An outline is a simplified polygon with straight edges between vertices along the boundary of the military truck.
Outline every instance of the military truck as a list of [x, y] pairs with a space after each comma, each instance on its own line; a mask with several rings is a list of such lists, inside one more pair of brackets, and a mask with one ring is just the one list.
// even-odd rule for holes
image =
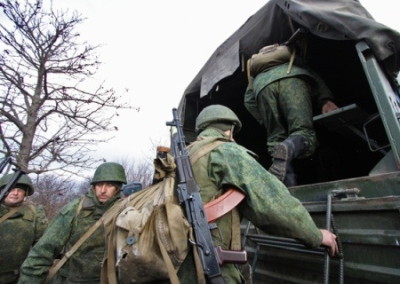
[[223, 43], [216, 50], [186, 89], [179, 104], [179, 109], [186, 139], [188, 143], [195, 139], [195, 120], [200, 111], [208, 105], [221, 104], [231, 108], [239, 117], [244, 126], [235, 138], [236, 142], [257, 153], [261, 164], [268, 170], [272, 159], [267, 153], [265, 129], [250, 114], [244, 107], [244, 96], [248, 82], [246, 66], [246, 61], [264, 46], [285, 42], [300, 28], [307, 31], [307, 35], [298, 40], [297, 46], [308, 65], [319, 74], [332, 91], [339, 109], [323, 115], [316, 109], [314, 115], [314, 123], [319, 145], [312, 157], [295, 161], [294, 166], [299, 185], [289, 188], [290, 193], [301, 201], [320, 228], [328, 228], [338, 235], [340, 254], [330, 258], [324, 248], [313, 250], [304, 247], [295, 240], [278, 238], [264, 233], [245, 220], [242, 224], [244, 241], [252, 267], [253, 283], [400, 283], [400, 126], [399, 89], [397, 77], [400, 66], [400, 33], [375, 21], [365, 8], [357, 1], [343, 0], [320, 1], [314, 0], [270, 0]]

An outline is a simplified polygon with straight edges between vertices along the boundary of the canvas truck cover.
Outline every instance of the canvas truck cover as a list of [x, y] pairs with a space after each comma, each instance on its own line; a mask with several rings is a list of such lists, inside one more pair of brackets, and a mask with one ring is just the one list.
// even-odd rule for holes
[[[314, 61], [321, 64], [321, 60], [317, 56], [324, 57], [325, 61], [338, 56], [342, 58], [355, 57], [354, 43], [365, 40], [388, 75], [396, 78], [400, 65], [400, 34], [396, 31], [375, 21], [369, 13], [358, 1], [342, 0], [329, 1], [321, 0], [270, 0], [256, 13], [252, 16], [234, 33], [224, 42], [220, 45], [186, 89], [180, 102], [179, 109], [182, 114], [183, 125], [187, 132], [189, 141], [193, 138], [192, 132], [197, 114], [203, 107], [212, 103], [218, 103], [229, 95], [229, 103], [223, 103], [234, 109], [240, 117], [242, 111], [243, 97], [247, 84], [245, 65], [246, 61], [264, 46], [276, 43], [282, 43], [288, 40], [298, 27], [308, 29], [313, 40], [309, 54], [315, 54]], [[312, 66], [313, 62], [312, 58], [310, 64], [312, 68], [317, 69], [323, 77], [325, 71], [318, 66]], [[314, 52], [313, 48], [319, 52]]]

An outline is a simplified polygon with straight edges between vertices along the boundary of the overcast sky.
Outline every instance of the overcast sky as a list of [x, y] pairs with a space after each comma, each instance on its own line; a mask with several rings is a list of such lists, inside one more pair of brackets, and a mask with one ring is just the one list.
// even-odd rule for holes
[[[93, 45], [98, 44], [104, 45], [99, 51], [100, 60], [103, 64], [97, 76], [106, 81], [106, 86], [115, 88], [120, 94], [127, 88], [129, 92], [126, 98], [134, 107], [140, 107], [140, 112], [132, 111], [124, 112], [114, 123], [119, 129], [114, 140], [97, 148], [97, 155], [111, 161], [116, 158], [126, 156], [139, 159], [154, 156], [151, 150], [152, 142], [167, 141], [168, 127], [164, 124], [172, 119], [172, 108], [177, 107], [184, 91], [217, 47], [243, 24], [248, 18], [262, 7], [268, 1], [254, 0], [247, 1], [229, 0], [204, 0], [200, 1], [180, 0], [160, 0], [146, 1], [124, 0], [53, 0], [55, 7], [59, 8], [79, 11], [87, 20], [79, 28], [79, 34]], [[393, 0], [362, 0], [361, 2], [376, 20], [400, 31], [400, 23]]]

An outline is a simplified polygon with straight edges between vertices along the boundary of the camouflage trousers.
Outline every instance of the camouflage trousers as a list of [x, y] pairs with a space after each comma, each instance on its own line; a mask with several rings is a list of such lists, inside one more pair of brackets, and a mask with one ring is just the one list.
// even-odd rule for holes
[[304, 80], [294, 77], [281, 79], [266, 86], [257, 96], [257, 103], [259, 111], [263, 118], [263, 122], [267, 132], [267, 147], [270, 154], [274, 151], [275, 146], [283, 141], [290, 135], [300, 135], [306, 138], [310, 146], [299, 158], [307, 157], [314, 153], [317, 143], [315, 132], [313, 126], [313, 119], [311, 93], [311, 88]]

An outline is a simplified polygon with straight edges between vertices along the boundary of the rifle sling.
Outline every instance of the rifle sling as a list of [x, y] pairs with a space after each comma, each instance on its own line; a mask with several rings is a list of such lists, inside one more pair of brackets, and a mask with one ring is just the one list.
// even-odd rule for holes
[[240, 191], [236, 189], [231, 188], [221, 196], [216, 199], [209, 202], [204, 205], [204, 209], [206, 216], [207, 220], [209, 223], [214, 221], [229, 212], [234, 208], [245, 198], [245, 194]]

